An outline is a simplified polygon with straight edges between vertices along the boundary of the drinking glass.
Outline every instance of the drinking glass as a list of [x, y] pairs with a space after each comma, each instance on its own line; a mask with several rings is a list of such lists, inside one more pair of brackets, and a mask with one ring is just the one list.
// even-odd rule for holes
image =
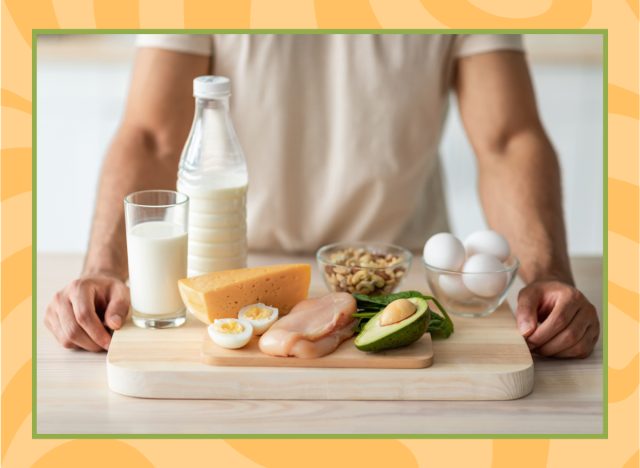
[[144, 328], [165, 328], [181, 326], [186, 320], [185, 307], [178, 291], [178, 280], [187, 276], [187, 253], [188, 195], [168, 190], [146, 190], [129, 194], [124, 200], [132, 319], [135, 325]]

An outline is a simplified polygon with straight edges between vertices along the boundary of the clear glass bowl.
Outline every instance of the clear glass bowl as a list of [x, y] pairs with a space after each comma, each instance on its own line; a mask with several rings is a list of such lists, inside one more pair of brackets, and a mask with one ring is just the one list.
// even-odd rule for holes
[[355, 243], [345, 242], [331, 244], [321, 247], [317, 252], [316, 257], [319, 268], [328, 289], [333, 292], [345, 292], [372, 295], [389, 294], [399, 287], [409, 270], [413, 255], [406, 249], [396, 245], [377, 243]]
[[467, 273], [445, 270], [434, 267], [423, 261], [425, 267], [428, 283], [433, 295], [438, 299], [449, 313], [464, 317], [481, 317], [489, 315], [497, 309], [505, 300], [507, 293], [515, 278], [519, 265], [518, 259], [512, 256], [504, 264], [504, 269], [495, 272], [477, 273]]

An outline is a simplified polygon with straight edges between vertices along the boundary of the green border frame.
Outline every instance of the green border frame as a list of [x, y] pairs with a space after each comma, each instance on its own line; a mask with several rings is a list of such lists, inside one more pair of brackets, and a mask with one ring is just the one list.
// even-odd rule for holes
[[[608, 29], [397, 29], [32, 29], [32, 224], [32, 431], [32, 439], [608, 439], [608, 433]], [[37, 433], [37, 293], [37, 208], [37, 40], [39, 35], [60, 35], [143, 34], [157, 34], [171, 34], [330, 34], [488, 34], [573, 34], [600, 35], [602, 39], [602, 75], [603, 97], [602, 111], [603, 125], [603, 212], [602, 325], [602, 364], [603, 432], [594, 434], [204, 434], [200, 433], [192, 434], [43, 434]]]

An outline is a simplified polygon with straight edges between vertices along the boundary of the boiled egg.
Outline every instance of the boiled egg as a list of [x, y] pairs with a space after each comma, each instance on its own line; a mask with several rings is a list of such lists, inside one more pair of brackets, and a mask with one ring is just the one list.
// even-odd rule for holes
[[450, 299], [464, 302], [473, 298], [473, 294], [465, 285], [463, 281], [462, 275], [448, 274], [441, 274], [438, 279], [438, 283], [443, 293]]
[[208, 326], [208, 332], [211, 339], [219, 346], [229, 349], [237, 349], [246, 345], [250, 340], [253, 335], [253, 327], [248, 321], [232, 318], [226, 318], [224, 319], [216, 319], [212, 324]]
[[492, 255], [502, 262], [506, 261], [510, 255], [510, 249], [509, 244], [505, 238], [500, 234], [491, 230], [475, 231], [465, 239], [464, 244], [468, 258], [476, 254], [488, 254]]
[[507, 285], [508, 277], [503, 264], [497, 257], [487, 254], [477, 254], [470, 257], [465, 263], [463, 267], [463, 283], [469, 291], [479, 296], [486, 297], [493, 297], [502, 293]]
[[459, 271], [465, 260], [465, 250], [462, 242], [450, 233], [438, 233], [429, 238], [424, 247], [423, 256], [426, 263], [431, 266], [440, 269], [454, 271]]
[[278, 318], [278, 309], [261, 303], [257, 303], [243, 307], [238, 314], [239, 319], [247, 321], [252, 325], [255, 336], [261, 335], [269, 329]]

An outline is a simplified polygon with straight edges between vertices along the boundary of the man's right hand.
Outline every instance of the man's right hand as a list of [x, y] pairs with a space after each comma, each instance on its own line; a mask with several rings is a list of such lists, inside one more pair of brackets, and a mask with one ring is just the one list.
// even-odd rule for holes
[[111, 276], [103, 275], [95, 275], [80, 278], [75, 280], [56, 294], [46, 310], [44, 321], [47, 327], [65, 348], [74, 349], [82, 349], [97, 352], [108, 349], [111, 339], [108, 329], [115, 330], [121, 327], [128, 313], [130, 302], [129, 290], [122, 280]]
[[127, 271], [127, 256], [123, 199], [127, 194], [144, 189], [175, 189], [177, 170], [182, 148], [189, 132], [194, 113], [194, 101], [192, 97], [193, 78], [210, 73], [211, 57], [154, 48], [141, 48], [136, 55], [130, 91], [121, 125], [110, 146], [102, 170], [89, 246], [85, 260], [85, 274], [57, 293], [45, 312], [45, 323], [64, 347], [97, 351], [109, 348], [111, 338], [109, 329], [114, 330], [121, 327], [128, 312], [130, 301], [129, 290], [123, 282]]

